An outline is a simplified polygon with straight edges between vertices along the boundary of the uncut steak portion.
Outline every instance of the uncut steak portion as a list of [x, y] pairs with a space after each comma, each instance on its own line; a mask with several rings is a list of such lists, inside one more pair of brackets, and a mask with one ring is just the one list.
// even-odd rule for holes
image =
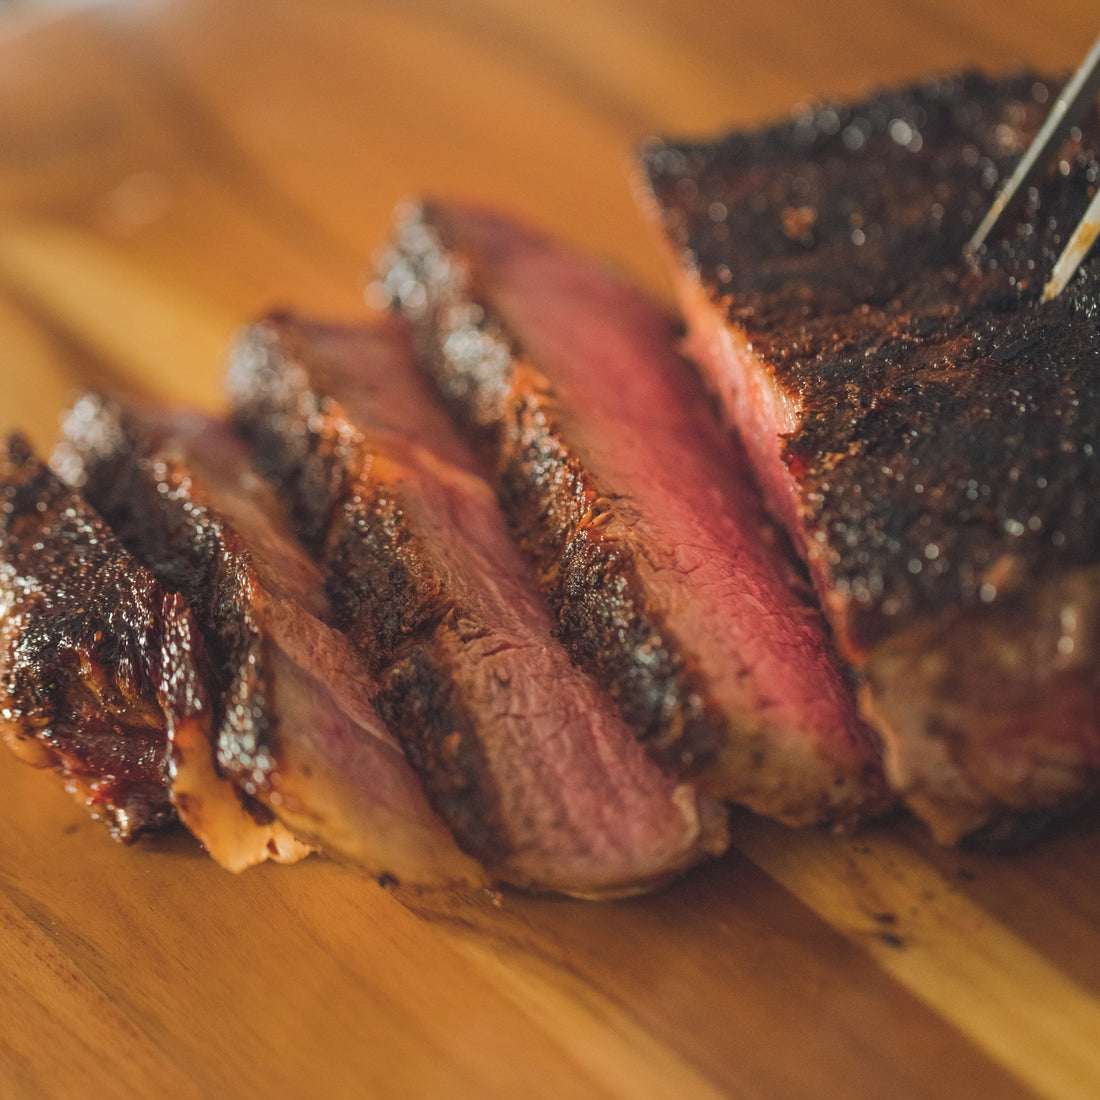
[[94, 500], [139, 559], [186, 598], [203, 633], [213, 669], [217, 765], [251, 799], [257, 800], [295, 835], [358, 864], [376, 875], [391, 875], [413, 885], [485, 882], [482, 870], [458, 850], [451, 835], [429, 805], [417, 777], [370, 702], [377, 689], [343, 634], [324, 623], [331, 615], [320, 574], [293, 537], [282, 508], [268, 486], [252, 471], [245, 447], [227, 423], [194, 413], [127, 406], [90, 396], [81, 400], [65, 422], [66, 439], [54, 459]]
[[182, 598], [166, 594], [151, 574], [138, 565], [87, 501], [40, 462], [22, 437], [12, 436], [0, 450], [0, 733], [16, 755], [33, 765], [57, 769], [71, 792], [122, 842], [177, 822], [169, 781], [170, 733], [184, 731], [202, 740], [209, 737], [209, 710], [200, 665], [201, 642]]
[[644, 204], [657, 221], [678, 268], [692, 351], [746, 444], [772, 506], [803, 551], [845, 652], [864, 673], [863, 707], [887, 739], [889, 777], [941, 841], [1004, 838], [1096, 791], [1100, 774], [1100, 384], [1100, 261], [1094, 258], [1057, 301], [1037, 301], [1066, 231], [1081, 216], [1097, 173], [1098, 123], [1092, 116], [1016, 224], [972, 262], [964, 258], [964, 242], [1040, 123], [1056, 89], [1024, 73], [1002, 81], [967, 75], [901, 89], [859, 104], [800, 108], [787, 123], [702, 144], [657, 143], [644, 154]]
[[250, 328], [234, 355], [228, 382], [239, 422], [256, 450], [257, 459], [290, 502], [300, 531], [325, 562], [337, 616], [383, 685], [378, 705], [402, 740], [436, 807], [465, 847], [501, 877], [519, 884], [583, 895], [633, 893], [726, 846], [725, 812], [652, 764], [593, 681], [575, 668], [551, 631], [552, 621], [508, 535], [491, 490], [411, 364], [407, 342], [397, 327], [342, 327], [278, 316]]
[[832, 652], [820, 612], [806, 599], [788, 547], [764, 512], [744, 458], [713, 417], [695, 377], [675, 352], [670, 318], [598, 265], [498, 216], [472, 209], [426, 205], [406, 214], [382, 274], [394, 307], [413, 328], [418, 354], [457, 416], [491, 453], [499, 473], [499, 493], [516, 536], [538, 565], [540, 580], [557, 613], [557, 631], [578, 663], [600, 678], [658, 762], [697, 779], [712, 793], [790, 823], [852, 822], [884, 806], [878, 743], [859, 719], [846, 674]]

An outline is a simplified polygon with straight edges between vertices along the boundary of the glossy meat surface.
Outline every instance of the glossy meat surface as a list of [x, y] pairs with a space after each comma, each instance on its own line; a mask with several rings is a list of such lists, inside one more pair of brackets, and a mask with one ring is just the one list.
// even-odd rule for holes
[[166, 593], [153, 576], [136, 562], [85, 498], [54, 475], [19, 436], [13, 436], [0, 451], [0, 732], [17, 755], [31, 763], [56, 769], [72, 792], [121, 840], [128, 841], [146, 831], [161, 829], [176, 822], [168, 774], [171, 729], [190, 724], [209, 734], [209, 712], [200, 666], [201, 641], [182, 599]]

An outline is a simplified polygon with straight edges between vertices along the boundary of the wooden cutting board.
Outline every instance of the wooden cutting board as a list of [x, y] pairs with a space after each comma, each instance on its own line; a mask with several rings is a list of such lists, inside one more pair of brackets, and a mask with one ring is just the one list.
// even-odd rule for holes
[[[1094, 815], [1015, 859], [938, 850], [904, 818], [844, 839], [736, 818], [736, 851], [654, 896], [605, 905], [498, 893], [423, 896], [384, 886], [322, 859], [228, 875], [183, 836], [119, 848], [48, 777], [0, 755], [0, 1096], [587, 1097], [1094, 1097], [1100, 1094], [1100, 820]], [[1097, 30], [1093, 3], [986, 0], [721, 2], [717, 0], [269, 0], [166, 0], [79, 8], [0, 3], [0, 428], [23, 427], [45, 449], [71, 391], [95, 382], [217, 408], [223, 353], [235, 326], [276, 303], [343, 318], [359, 315], [371, 252], [384, 240], [396, 201], [423, 192], [497, 203], [605, 256], [666, 299], [666, 277], [633, 208], [627, 175], [632, 147], [649, 133], [695, 134], [772, 118], [813, 94], [857, 96], [871, 86], [959, 66], [1072, 68]]]

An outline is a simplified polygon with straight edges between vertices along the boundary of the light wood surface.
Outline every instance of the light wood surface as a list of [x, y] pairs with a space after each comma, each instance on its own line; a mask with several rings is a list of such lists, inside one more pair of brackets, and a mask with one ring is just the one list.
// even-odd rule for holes
[[[1093, 815], [1015, 859], [939, 850], [905, 819], [847, 838], [792, 832], [739, 815], [734, 853], [651, 897], [604, 905], [499, 893], [433, 896], [386, 888], [321, 858], [229, 876], [182, 836], [120, 849], [48, 777], [0, 754], [0, 1096], [469, 1097], [1094, 1097], [1100, 1094], [1100, 821]], [[681, 0], [269, 0], [165, 0], [80, 7], [0, 6], [0, 428], [23, 427], [43, 449], [54, 441], [58, 412], [81, 385], [109, 384], [217, 408], [224, 349], [235, 326], [276, 303], [335, 317], [358, 316], [371, 253], [385, 238], [395, 202], [422, 192], [495, 202], [607, 257], [667, 299], [666, 275], [632, 205], [627, 173], [632, 148], [651, 132], [693, 134], [775, 118], [805, 96], [856, 96], [873, 86], [958, 66], [1072, 68], [1100, 23], [1090, 0], [755, 1]]]

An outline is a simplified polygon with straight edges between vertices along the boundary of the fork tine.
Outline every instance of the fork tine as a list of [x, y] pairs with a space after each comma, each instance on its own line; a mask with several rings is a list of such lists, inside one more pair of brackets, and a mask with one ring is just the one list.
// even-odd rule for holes
[[1100, 232], [1100, 190], [1091, 201], [1085, 215], [1078, 223], [1068, 243], [1056, 262], [1049, 279], [1042, 293], [1041, 300], [1048, 303], [1063, 290], [1085, 259]]
[[[968, 247], [971, 251], [980, 248], [1000, 222], [1016, 199], [1024, 193], [1064, 140], [1072, 127], [1078, 123], [1100, 90], [1100, 37], [1098, 37], [1082, 64], [1066, 84], [1033, 142], [1026, 151], [971, 238]], [[1080, 264], [1079, 258], [1072, 271]]]

